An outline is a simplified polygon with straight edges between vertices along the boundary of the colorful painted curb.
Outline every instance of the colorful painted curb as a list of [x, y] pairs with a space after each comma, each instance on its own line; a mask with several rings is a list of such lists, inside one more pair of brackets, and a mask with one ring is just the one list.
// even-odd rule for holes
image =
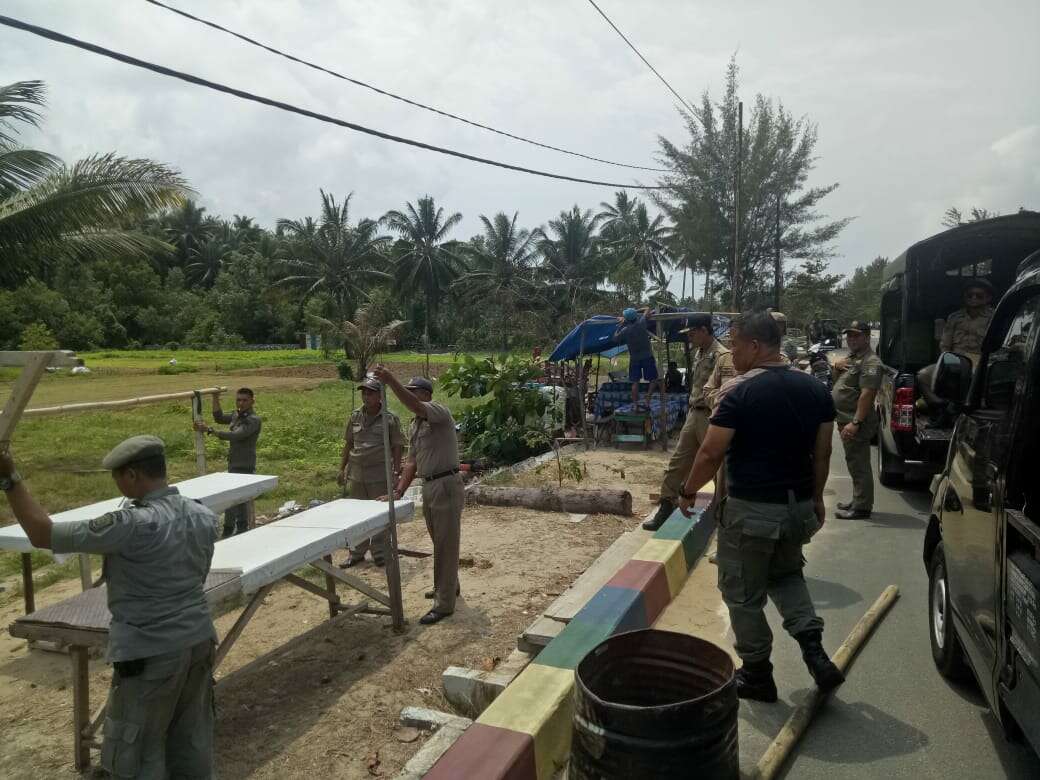
[[569, 755], [573, 706], [574, 669], [580, 660], [601, 641], [617, 633], [650, 627], [680, 590], [696, 562], [706, 548], [715, 524], [712, 516], [699, 513], [688, 519], [677, 510], [641, 549], [586, 604], [567, 625], [442, 756], [425, 776], [431, 780], [550, 780]]

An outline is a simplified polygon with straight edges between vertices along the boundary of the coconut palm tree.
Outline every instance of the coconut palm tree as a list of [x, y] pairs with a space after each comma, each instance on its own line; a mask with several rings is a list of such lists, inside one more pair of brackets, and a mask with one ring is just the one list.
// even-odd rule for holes
[[191, 191], [177, 171], [149, 160], [123, 158], [113, 153], [90, 156], [69, 166], [46, 152], [22, 148], [16, 142], [18, 123], [39, 127], [46, 89], [41, 81], [24, 81], [0, 86], [0, 283], [12, 284], [30, 275], [45, 276], [57, 260], [71, 258], [78, 261], [101, 257], [153, 256], [170, 253], [171, 247], [160, 239], [123, 227], [128, 224], [139, 224], [154, 211], [180, 206]]
[[356, 381], [361, 381], [374, 358], [394, 344], [401, 328], [407, 323], [403, 320], [395, 320], [382, 323], [380, 314], [372, 304], [365, 304], [357, 310], [352, 320], [344, 320], [338, 323], [327, 319], [313, 316], [308, 318], [312, 325], [327, 334], [337, 330], [342, 336], [346, 356], [357, 360]]
[[568, 299], [572, 308], [579, 297], [595, 291], [606, 275], [606, 265], [595, 232], [600, 216], [593, 217], [590, 209], [582, 212], [576, 204], [570, 211], [562, 211], [557, 219], [549, 220], [547, 228], [538, 228], [537, 236], [538, 247], [544, 258], [543, 271], [548, 275], [550, 282], [566, 286]]
[[389, 239], [379, 234], [378, 223], [365, 218], [351, 226], [349, 219], [349, 206], [353, 192], [339, 205], [333, 196], [321, 190], [322, 204], [319, 220], [278, 220], [278, 232], [288, 238], [281, 252], [288, 273], [279, 280], [282, 284], [302, 285], [303, 289], [301, 305], [318, 292], [326, 292], [335, 304], [338, 318], [349, 319], [365, 299], [367, 283], [379, 279], [390, 279], [389, 275], [378, 268], [386, 262], [382, 250]]
[[212, 287], [217, 277], [223, 269], [230, 253], [234, 250], [234, 246], [230, 239], [230, 232], [225, 224], [225, 229], [209, 236], [200, 244], [189, 250], [189, 259], [193, 260], [185, 267], [186, 277], [195, 284], [208, 288]]
[[405, 211], [391, 210], [384, 215], [380, 222], [399, 237], [394, 246], [395, 277], [398, 289], [408, 295], [421, 290], [424, 301], [424, 343], [426, 354], [426, 374], [429, 375], [429, 322], [435, 315], [441, 298], [462, 270], [462, 262], [457, 251], [456, 243], [448, 240], [449, 233], [462, 219], [461, 213], [456, 212], [446, 217], [443, 208], [437, 207], [432, 196], [428, 195], [418, 199], [417, 204], [405, 203]]
[[463, 252], [470, 262], [470, 268], [453, 285], [476, 300], [494, 304], [502, 327], [502, 349], [507, 351], [510, 326], [523, 301], [530, 301], [540, 295], [540, 286], [532, 277], [538, 255], [535, 236], [528, 230], [517, 227], [518, 212], [511, 219], [500, 211], [492, 220], [482, 214], [480, 218], [484, 228], [484, 234], [464, 247]]

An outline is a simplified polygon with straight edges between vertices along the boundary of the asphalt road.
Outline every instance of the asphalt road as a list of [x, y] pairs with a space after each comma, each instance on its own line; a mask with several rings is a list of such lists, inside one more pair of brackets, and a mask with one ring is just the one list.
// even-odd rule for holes
[[[807, 549], [806, 577], [818, 609], [826, 622], [825, 645], [832, 654], [886, 586], [899, 585], [901, 596], [852, 666], [847, 681], [819, 713], [788, 763], [783, 778], [803, 778], [1034, 778], [1040, 777], [1040, 761], [1026, 745], [1008, 743], [975, 687], [951, 685], [938, 674], [931, 659], [927, 623], [927, 576], [920, 558], [929, 502], [928, 489], [893, 491], [876, 485], [875, 511], [871, 520], [843, 521], [831, 517]], [[784, 633], [774, 607], [767, 608], [775, 636], [773, 658], [781, 701], [774, 705], [742, 701], [740, 731], [741, 766], [746, 770], [753, 767], [792, 710], [812, 685], [796, 643]], [[851, 486], [839, 443], [836, 439], [827, 499], [832, 514], [835, 501], [848, 499]]]

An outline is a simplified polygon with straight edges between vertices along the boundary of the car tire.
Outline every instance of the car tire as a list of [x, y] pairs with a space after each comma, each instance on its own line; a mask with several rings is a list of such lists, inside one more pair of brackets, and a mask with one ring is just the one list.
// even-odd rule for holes
[[886, 487], [893, 488], [901, 486], [904, 482], [904, 474], [901, 469], [901, 464], [897, 464], [898, 459], [887, 451], [883, 435], [879, 434], [877, 447], [878, 455], [878, 478], [881, 485]]
[[961, 643], [955, 633], [944, 550], [944, 546], [941, 541], [933, 552], [929, 569], [928, 624], [931, 649], [933, 660], [939, 672], [947, 679], [958, 681], [968, 680], [971, 676]]

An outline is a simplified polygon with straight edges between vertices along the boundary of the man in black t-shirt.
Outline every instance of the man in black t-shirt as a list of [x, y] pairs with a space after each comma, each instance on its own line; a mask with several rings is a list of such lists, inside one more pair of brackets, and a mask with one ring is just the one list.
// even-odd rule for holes
[[810, 375], [792, 369], [780, 357], [781, 331], [769, 313], [749, 313], [734, 322], [731, 329], [733, 363], [741, 378], [727, 393], [715, 411], [682, 492], [679, 506], [686, 514], [697, 498], [697, 491], [711, 480], [725, 457], [729, 496], [720, 504], [717, 560], [720, 592], [728, 608], [742, 667], [736, 674], [739, 697], [771, 702], [778, 699], [770, 661], [772, 634], [763, 612], [768, 595], [783, 617], [784, 628], [799, 642], [805, 662], [819, 689], [832, 690], [845, 680], [841, 672], [829, 659], [822, 646], [823, 621], [815, 612], [803, 575], [802, 548], [824, 523], [823, 493], [828, 474], [835, 412], [833, 402], [825, 387]]

